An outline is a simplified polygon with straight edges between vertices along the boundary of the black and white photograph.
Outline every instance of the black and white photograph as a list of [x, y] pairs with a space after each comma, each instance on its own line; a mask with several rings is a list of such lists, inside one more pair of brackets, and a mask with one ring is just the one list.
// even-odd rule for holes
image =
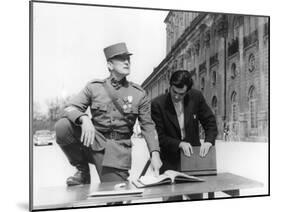
[[129, 205], [183, 202], [187, 205], [192, 202], [209, 200], [265, 197], [270, 195], [269, 163], [270, 123], [269, 99], [270, 69], [269, 51], [270, 33], [270, 17], [266, 14], [252, 14], [187, 10], [121, 6], [84, 3], [29, 1], [30, 109], [30, 138], [29, 142], [30, 172], [30, 196], [29, 209], [33, 211], [97, 207], [113, 207]]

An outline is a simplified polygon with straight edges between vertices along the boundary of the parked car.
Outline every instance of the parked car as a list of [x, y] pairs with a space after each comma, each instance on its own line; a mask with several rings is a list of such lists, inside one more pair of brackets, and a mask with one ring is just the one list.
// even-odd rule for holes
[[51, 131], [51, 135], [54, 141], [56, 139], [56, 135], [55, 131]]
[[53, 143], [54, 137], [53, 133], [48, 130], [39, 130], [37, 131], [36, 131], [33, 137], [34, 143], [35, 146], [39, 146], [52, 145]]

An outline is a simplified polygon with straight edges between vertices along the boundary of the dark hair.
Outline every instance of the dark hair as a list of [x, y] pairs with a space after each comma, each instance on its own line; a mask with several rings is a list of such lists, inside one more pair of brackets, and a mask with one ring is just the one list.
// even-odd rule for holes
[[186, 70], [178, 70], [174, 72], [173, 72], [170, 79], [170, 86], [174, 85], [175, 86], [179, 88], [183, 88], [185, 84], [187, 87], [187, 91], [190, 90], [193, 84], [192, 75]]

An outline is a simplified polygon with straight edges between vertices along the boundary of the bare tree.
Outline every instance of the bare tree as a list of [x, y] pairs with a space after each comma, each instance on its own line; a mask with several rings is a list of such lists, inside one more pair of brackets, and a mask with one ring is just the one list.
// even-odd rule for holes
[[33, 133], [34, 133], [38, 130], [50, 130], [50, 131], [54, 130], [54, 126], [57, 120], [62, 116], [63, 110], [67, 103], [71, 97], [72, 96], [69, 96], [65, 98], [58, 98], [58, 97], [51, 99], [47, 100], [46, 105], [47, 103], [48, 110], [47, 108], [47, 113], [45, 114], [41, 111], [41, 107], [39, 103], [38, 102], [34, 102], [33, 111]]

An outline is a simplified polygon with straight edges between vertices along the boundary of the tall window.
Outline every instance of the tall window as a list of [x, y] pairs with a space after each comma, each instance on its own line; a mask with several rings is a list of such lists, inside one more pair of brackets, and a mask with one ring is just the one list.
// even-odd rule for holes
[[181, 69], [185, 68], [184, 67], [184, 58], [182, 54], [179, 58], [179, 63], [178, 67]]
[[251, 15], [250, 20], [250, 33], [257, 29], [257, 18], [256, 17], [252, 17]]
[[231, 79], [235, 79], [237, 75], [237, 73], [236, 64], [234, 63], [232, 63], [231, 68]]
[[217, 79], [216, 72], [217, 71], [213, 71], [212, 74], [212, 85], [215, 86], [216, 84]]
[[237, 97], [237, 93], [234, 91], [233, 90], [231, 97], [231, 108], [232, 112], [231, 110], [232, 117], [231, 117], [233, 122], [239, 121], [238, 120], [238, 108]]
[[173, 69], [172, 67], [173, 71], [177, 70], [178, 66], [178, 60], [174, 60], [173, 65]]
[[203, 93], [205, 86], [205, 81], [204, 77], [201, 78], [200, 87], [200, 88]]
[[158, 83], [156, 82], [152, 87], [152, 98], [156, 98], [154, 97], [158, 96]]
[[157, 83], [158, 85], [158, 92], [157, 96], [161, 94], [162, 92], [162, 85], [161, 78], [159, 78]]
[[255, 56], [252, 52], [249, 56], [248, 63], [248, 69], [250, 72], [254, 71], [256, 66], [255, 63], [256, 63]]
[[165, 79], [163, 75], [160, 79], [160, 93], [158, 94], [163, 94], [165, 90]]
[[245, 16], [244, 19], [244, 36], [248, 36], [251, 33], [257, 29], [257, 18], [255, 17], [249, 16]]
[[147, 93], [150, 100], [152, 99], [152, 90], [150, 85], [147, 90]]
[[194, 85], [194, 87], [197, 87], [198, 83], [197, 80], [197, 76], [196, 69], [193, 69], [192, 72], [193, 72], [192, 77]]
[[215, 95], [212, 99], [212, 102], [211, 103], [214, 114], [217, 115], [217, 98]]
[[257, 109], [256, 98], [256, 94], [254, 86], [251, 86], [249, 90], [249, 102], [250, 118], [250, 124], [251, 128], [257, 128]]
[[244, 36], [245, 36], [249, 35], [250, 31], [250, 17], [248, 16], [244, 16]]
[[239, 38], [239, 18], [237, 15], [234, 19], [233, 28], [233, 37], [235, 40], [238, 36]]

